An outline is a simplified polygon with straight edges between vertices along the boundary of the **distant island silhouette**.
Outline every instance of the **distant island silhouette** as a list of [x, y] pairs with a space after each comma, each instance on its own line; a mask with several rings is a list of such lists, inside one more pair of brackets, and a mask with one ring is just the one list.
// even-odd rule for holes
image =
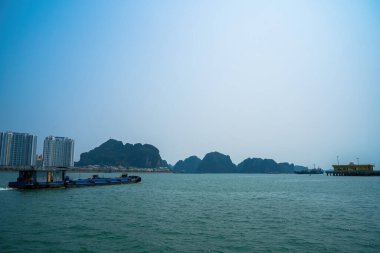
[[191, 156], [183, 160], [179, 160], [174, 166], [169, 165], [166, 161], [162, 159], [158, 148], [150, 144], [133, 144], [125, 143], [114, 139], [110, 139], [97, 147], [80, 155], [80, 159], [74, 166], [86, 166], [90, 165], [111, 166], [117, 166], [141, 168], [169, 168], [176, 173], [292, 173], [296, 171], [306, 170], [306, 167], [285, 162], [281, 163], [277, 163], [272, 159], [248, 158], [236, 165], [231, 161], [230, 156], [217, 152], [208, 152], [202, 160], [196, 156]]
[[150, 168], [169, 167], [166, 161], [162, 159], [157, 148], [152, 145], [148, 144], [142, 144], [138, 143], [133, 145], [133, 144], [126, 143], [125, 145], [120, 141], [114, 139], [110, 139], [94, 149], [87, 152], [81, 154], [79, 162], [75, 163], [75, 166], [102, 165], [100, 166], [120, 166], [127, 167], [146, 168]]
[[212, 152], [205, 155], [205, 156], [202, 160], [195, 156], [191, 156], [182, 161], [183, 160], [178, 161], [173, 168], [173, 172], [192, 173], [294, 173], [294, 171], [300, 171], [306, 169], [306, 167], [292, 164], [288, 163], [277, 163], [272, 159], [248, 158], [243, 161], [237, 165], [233, 164], [229, 156], [218, 152]]

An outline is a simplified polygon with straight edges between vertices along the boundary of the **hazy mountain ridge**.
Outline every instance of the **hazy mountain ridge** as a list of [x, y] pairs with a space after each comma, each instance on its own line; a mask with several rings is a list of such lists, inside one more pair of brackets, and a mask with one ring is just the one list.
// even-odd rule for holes
[[229, 156], [218, 152], [213, 152], [206, 154], [204, 158], [202, 160], [197, 169], [197, 172], [202, 173], [226, 173], [237, 172], [236, 170], [236, 166], [231, 160]]
[[272, 159], [248, 158], [236, 165], [232, 162], [230, 156], [215, 151], [207, 153], [202, 160], [196, 156], [191, 156], [183, 160], [179, 160], [173, 167], [169, 166], [166, 161], [161, 158], [158, 148], [152, 145], [139, 143], [135, 144], [125, 143], [114, 139], [110, 139], [99, 146], [89, 151], [81, 154], [79, 162], [75, 163], [76, 166], [98, 165], [105, 166], [117, 166], [143, 168], [153, 168], [166, 167], [172, 169], [173, 172], [184, 173], [292, 173], [296, 170], [302, 170], [307, 168], [285, 162], [283, 163], [277, 163]]
[[285, 162], [277, 163], [272, 159], [248, 158], [243, 161], [237, 165], [233, 164], [229, 156], [218, 152], [212, 152], [205, 155], [205, 156], [202, 160], [195, 156], [191, 156], [183, 160], [178, 161], [173, 168], [173, 172], [192, 173], [292, 173], [296, 170], [301, 170], [306, 169], [306, 167], [292, 164]]
[[277, 163], [272, 159], [251, 158], [247, 158], [237, 166], [240, 173], [293, 173], [294, 171], [294, 164], [284, 163]]
[[196, 173], [199, 165], [200, 164], [202, 160], [196, 156], [191, 156], [183, 160], [180, 160], [174, 165], [173, 170], [175, 172], [192, 173]]
[[74, 164], [77, 166], [96, 165], [119, 166], [129, 167], [148, 168], [168, 167], [166, 161], [162, 159], [157, 148], [152, 145], [148, 144], [132, 144], [126, 143], [125, 145], [120, 141], [110, 139], [104, 143], [88, 152], [82, 153], [80, 156], [80, 161]]

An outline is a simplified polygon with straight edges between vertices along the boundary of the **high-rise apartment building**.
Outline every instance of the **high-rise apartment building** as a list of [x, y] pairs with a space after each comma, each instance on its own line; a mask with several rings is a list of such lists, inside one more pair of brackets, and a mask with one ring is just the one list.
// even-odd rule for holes
[[7, 166], [34, 166], [36, 157], [37, 136], [26, 133], [4, 132], [0, 132], [0, 165]]
[[66, 137], [58, 137], [50, 136], [45, 138], [44, 142], [43, 153], [43, 165], [46, 167], [70, 167], [74, 166], [74, 160], [73, 162], [74, 154], [74, 140]]

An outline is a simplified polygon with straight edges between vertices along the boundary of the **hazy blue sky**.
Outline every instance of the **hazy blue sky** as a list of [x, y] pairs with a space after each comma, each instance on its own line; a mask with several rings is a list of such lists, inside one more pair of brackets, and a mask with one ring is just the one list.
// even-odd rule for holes
[[124, 1], [44, 0], [22, 1], [0, 0], [0, 131], [28, 132], [38, 135], [39, 151], [46, 136], [51, 135], [72, 137], [76, 140], [75, 160], [80, 154], [97, 146], [111, 137], [129, 143], [151, 143], [160, 149], [162, 157], [172, 163], [194, 154], [202, 158], [208, 152], [216, 150], [229, 155], [235, 164], [248, 157], [272, 158], [279, 162], [284, 161], [310, 166], [315, 163], [329, 169], [338, 154], [342, 163], [353, 161], [380, 163], [380, 1], [234, 1]]

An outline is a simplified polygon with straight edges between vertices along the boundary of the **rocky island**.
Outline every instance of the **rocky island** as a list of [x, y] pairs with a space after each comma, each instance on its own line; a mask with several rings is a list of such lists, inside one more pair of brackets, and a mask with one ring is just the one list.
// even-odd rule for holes
[[171, 171], [177, 173], [294, 173], [294, 171], [307, 169], [306, 167], [300, 166], [285, 162], [283, 163], [277, 163], [272, 159], [248, 158], [236, 165], [231, 160], [230, 156], [215, 151], [207, 153], [202, 160], [196, 156], [191, 156], [183, 160], [179, 160], [172, 168], [166, 161], [162, 159], [158, 148], [150, 144], [132, 144], [128, 143], [124, 144], [120, 141], [114, 139], [110, 139], [97, 147], [80, 155], [80, 160], [74, 164], [77, 167], [86, 167], [95, 170], [100, 168], [121, 169], [127, 169], [131, 171], [165, 172]]
[[82, 153], [79, 161], [75, 163], [76, 167], [92, 166], [105, 167], [115, 167], [130, 168], [134, 170], [147, 169], [145, 170], [164, 169], [169, 170], [169, 167], [166, 161], [162, 159], [157, 148], [149, 144], [130, 144], [128, 143], [124, 144], [120, 141], [111, 139], [88, 152]]
[[296, 165], [285, 162], [286, 163], [277, 163], [272, 159], [250, 158], [245, 159], [244, 161], [236, 165], [232, 162], [229, 156], [218, 152], [212, 152], [205, 155], [204, 159], [201, 159], [196, 156], [191, 156], [183, 160], [178, 161], [173, 168], [173, 172], [182, 173], [292, 173], [296, 170], [301, 170], [307, 168], [305, 167]]

